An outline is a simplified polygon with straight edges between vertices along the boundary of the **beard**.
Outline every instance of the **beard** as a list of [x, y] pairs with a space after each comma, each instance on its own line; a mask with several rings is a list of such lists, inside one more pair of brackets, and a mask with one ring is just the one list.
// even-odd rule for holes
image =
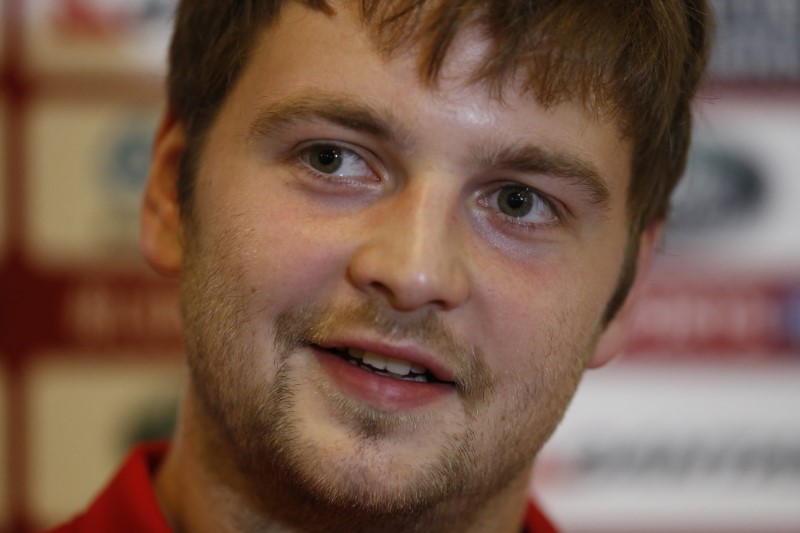
[[[442, 521], [455, 530], [463, 529], [486, 501], [512, 484], [527, 483], [527, 473], [537, 451], [556, 427], [583, 370], [584, 355], [576, 355], [560, 372], [567, 374], [548, 386], [545, 370], [525, 385], [502, 393], [512, 421], [487, 427], [488, 407], [496, 396], [495, 381], [479, 348], [460, 342], [433, 311], [401, 316], [373, 299], [345, 305], [312, 305], [286, 310], [275, 316], [268, 339], [262, 334], [266, 307], [245, 284], [246, 270], [233, 261], [233, 248], [207, 253], [189, 248], [185, 257], [181, 291], [185, 341], [191, 375], [191, 394], [198, 397], [204, 433], [210, 437], [208, 454], [224, 457], [210, 460], [218, 478], [227, 479], [259, 514], [304, 531], [443, 531]], [[436, 427], [437, 413], [385, 412], [345, 395], [320, 372], [301, 373], [302, 350], [324, 339], [357, 326], [390, 339], [413, 339], [433, 349], [455, 372], [454, 387], [462, 410], [460, 421], [443, 428]], [[335, 451], [321, 447], [302, 419], [301, 393], [310, 389], [324, 400], [332, 419], [347, 430], [346, 448]], [[385, 448], [423, 430], [436, 431], [437, 451], [423, 462], [409, 465], [397, 464]]]

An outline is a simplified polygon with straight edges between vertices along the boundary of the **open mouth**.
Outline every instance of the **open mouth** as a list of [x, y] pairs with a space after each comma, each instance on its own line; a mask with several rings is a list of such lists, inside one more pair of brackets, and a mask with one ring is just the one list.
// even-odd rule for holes
[[341, 347], [328, 348], [313, 344], [314, 348], [330, 353], [361, 369], [381, 376], [394, 378], [407, 381], [426, 383], [441, 383], [450, 384], [437, 378], [426, 368], [420, 365], [401, 360], [388, 357], [361, 349]]

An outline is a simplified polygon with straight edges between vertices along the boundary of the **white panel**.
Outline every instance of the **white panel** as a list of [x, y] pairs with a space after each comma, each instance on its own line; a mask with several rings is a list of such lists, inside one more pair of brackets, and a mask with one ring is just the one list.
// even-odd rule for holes
[[800, 269], [800, 181], [800, 93], [778, 97], [724, 95], [703, 99], [697, 107], [697, 124], [692, 157], [683, 182], [677, 189], [673, 225], [679, 230], [683, 205], [690, 204], [695, 207], [689, 211], [703, 221], [688, 224], [683, 230], [668, 232], [666, 255], [678, 263], [690, 259], [730, 271], [787, 275], [795, 275]]
[[29, 391], [30, 493], [29, 497], [36, 520], [42, 524], [52, 524], [66, 519], [84, 509], [115, 472], [134, 441], [152, 430], [171, 424], [183, 377], [182, 364], [173, 357], [104, 360], [96, 354], [92, 359], [70, 355], [57, 358], [41, 358], [31, 369]]
[[534, 484], [541, 500], [567, 532], [727, 531], [800, 531], [800, 418], [796, 412], [800, 402], [800, 362], [757, 366], [677, 366], [619, 365], [589, 373], [557, 434], [542, 452]]
[[28, 61], [35, 71], [47, 73], [128, 73], [161, 74], [165, 71], [166, 51], [170, 35], [172, 14], [175, 0], [25, 0]]
[[126, 106], [104, 102], [66, 103], [54, 101], [42, 101], [32, 107], [28, 132], [29, 202], [27, 216], [28, 241], [34, 257], [42, 263], [53, 266], [62, 266], [77, 262], [82, 265], [129, 260], [140, 262], [138, 248], [139, 211], [141, 194], [147, 175], [158, 110], [156, 106]]

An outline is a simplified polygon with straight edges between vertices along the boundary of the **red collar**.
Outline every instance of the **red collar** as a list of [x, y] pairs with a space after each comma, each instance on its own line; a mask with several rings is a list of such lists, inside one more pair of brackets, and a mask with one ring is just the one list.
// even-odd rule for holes
[[543, 513], [533, 500], [529, 500], [526, 512], [525, 525], [524, 533], [558, 533], [554, 526], [550, 521]]

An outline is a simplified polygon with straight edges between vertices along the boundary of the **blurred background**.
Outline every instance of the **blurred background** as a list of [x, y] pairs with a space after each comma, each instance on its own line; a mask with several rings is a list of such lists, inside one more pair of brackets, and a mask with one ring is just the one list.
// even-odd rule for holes
[[[675, 211], [663, 251], [639, 307], [636, 332], [625, 356], [608, 367], [589, 373], [558, 432], [542, 453], [531, 489], [565, 532], [800, 532], [800, 0], [715, 0], [719, 29], [711, 76], [697, 105], [696, 139], [686, 180], [677, 192]], [[183, 377], [175, 285], [149, 273], [138, 253], [138, 205], [149, 162], [151, 138], [163, 101], [164, 58], [174, 0], [0, 0], [0, 391], [0, 533], [18, 533], [64, 520], [85, 506], [115, 470], [133, 442], [169, 434]]]

